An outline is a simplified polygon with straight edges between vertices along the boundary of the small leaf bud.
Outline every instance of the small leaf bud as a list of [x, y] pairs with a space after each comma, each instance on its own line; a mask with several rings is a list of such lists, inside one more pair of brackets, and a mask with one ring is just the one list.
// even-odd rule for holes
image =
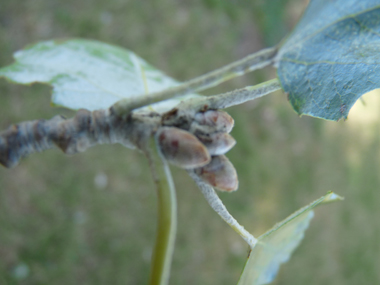
[[234, 191], [238, 189], [238, 179], [236, 171], [234, 167], [227, 157], [223, 155], [218, 156], [214, 156], [209, 164], [200, 168], [195, 169], [195, 173], [206, 183], [214, 187], [219, 190], [224, 191]]
[[205, 165], [209, 163], [211, 159], [210, 155], [207, 149], [194, 135], [186, 131], [173, 127], [161, 127], [156, 134], [156, 140], [163, 155], [168, 161], [173, 164], [182, 168], [188, 169], [200, 167]]
[[195, 115], [194, 119], [198, 124], [203, 125], [209, 126], [215, 128], [215, 132], [223, 132], [230, 133], [234, 125], [234, 121], [232, 117], [227, 113], [223, 111], [219, 110], [208, 110], [205, 112], [200, 112]]
[[226, 153], [236, 144], [236, 140], [230, 135], [226, 133], [212, 133], [214, 134], [206, 135], [199, 135], [197, 136], [198, 138], [206, 147], [211, 156], [216, 155], [221, 155]]

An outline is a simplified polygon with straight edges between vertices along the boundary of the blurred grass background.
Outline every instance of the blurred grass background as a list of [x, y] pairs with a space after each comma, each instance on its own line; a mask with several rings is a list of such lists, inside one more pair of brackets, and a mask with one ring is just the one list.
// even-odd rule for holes
[[[223, 201], [237, 219], [252, 233], [260, 235], [294, 211], [331, 190], [346, 197], [346, 201], [319, 208], [304, 241], [290, 261], [282, 267], [274, 284], [332, 284], [337, 285], [380, 284], [380, 196], [379, 185], [380, 107], [379, 94], [365, 95], [365, 106], [359, 102], [351, 112], [347, 122], [329, 122], [306, 117], [299, 118], [290, 107], [284, 94], [280, 92], [229, 110], [237, 122], [232, 134], [237, 140], [237, 145], [228, 155], [239, 172], [240, 190], [232, 194], [221, 194]], [[0, 284], [146, 284], [148, 276], [150, 255], [154, 239], [156, 218], [156, 198], [146, 160], [141, 154], [116, 145], [95, 147], [82, 154], [67, 156], [56, 150], [33, 155], [11, 170], [0, 168]], [[125, 0], [40, 0], [26, 1], [0, 0], [0, 67], [11, 63], [13, 52], [32, 42], [59, 37], [81, 37], [103, 41], [133, 50], [153, 65], [179, 80], [185, 80], [214, 69], [262, 48], [276, 44], [291, 30], [307, 4], [306, 0], [237, 0], [233, 1], [201, 0], [188, 1], [160, 0], [129, 1]], [[211, 209], [184, 171], [173, 168], [178, 195], [179, 227], [170, 284], [236, 284], [248, 252], [247, 246]], [[31, 86], [17, 86], [0, 79], [0, 130], [20, 121], [51, 117], [56, 114], [73, 115], [70, 111], [49, 107], [50, 88], [39, 84]], [[269, 68], [224, 84], [205, 93], [214, 94], [257, 83], [275, 77], [275, 71]]]

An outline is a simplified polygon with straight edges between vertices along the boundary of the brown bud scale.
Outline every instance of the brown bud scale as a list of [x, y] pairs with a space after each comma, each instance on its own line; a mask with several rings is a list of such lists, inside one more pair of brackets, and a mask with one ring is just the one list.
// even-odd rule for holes
[[215, 132], [223, 132], [230, 133], [234, 125], [234, 121], [232, 117], [227, 113], [223, 111], [219, 110], [208, 110], [204, 112], [200, 112], [195, 115], [194, 119], [198, 124], [213, 127], [215, 128]]
[[207, 135], [203, 135], [201, 134], [197, 136], [198, 138], [206, 147], [211, 156], [220, 155], [227, 153], [236, 143], [236, 141], [232, 136], [227, 133], [212, 133], [214, 134]]
[[238, 179], [236, 171], [233, 165], [226, 156], [222, 155], [213, 157], [210, 163], [203, 167], [195, 169], [195, 173], [206, 183], [214, 187], [219, 190], [228, 192], [238, 190]]
[[156, 139], [162, 153], [165, 158], [171, 163], [182, 168], [189, 169], [203, 166], [209, 163], [211, 159], [206, 147], [192, 134], [186, 131], [173, 127], [161, 127], [156, 134]]

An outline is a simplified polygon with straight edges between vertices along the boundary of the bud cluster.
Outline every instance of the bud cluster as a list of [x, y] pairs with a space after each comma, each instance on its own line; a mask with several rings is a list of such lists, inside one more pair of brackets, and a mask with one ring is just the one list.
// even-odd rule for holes
[[225, 155], [236, 143], [235, 139], [229, 134], [234, 125], [234, 121], [228, 113], [218, 110], [211, 110], [201, 111], [191, 116], [180, 116], [175, 110], [163, 116], [162, 126], [156, 131], [156, 139], [162, 154], [170, 163], [185, 169], [193, 169], [195, 174], [199, 176], [204, 182], [222, 191], [233, 191], [238, 189], [238, 180], [235, 168]]

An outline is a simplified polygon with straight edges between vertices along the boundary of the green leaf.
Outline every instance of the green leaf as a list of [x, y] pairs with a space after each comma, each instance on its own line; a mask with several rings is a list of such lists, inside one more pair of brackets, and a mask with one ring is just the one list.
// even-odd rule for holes
[[315, 207], [321, 204], [343, 199], [341, 197], [331, 192], [294, 213], [283, 221], [277, 224], [270, 230], [258, 238], [258, 242], [251, 252], [239, 281], [238, 285], [258, 285], [267, 284], [273, 281], [276, 276], [281, 264], [287, 262], [290, 258], [291, 255], [304, 237], [304, 233], [308, 227], [311, 220], [314, 214], [312, 210]]
[[290, 102], [297, 113], [331, 120], [337, 120], [347, 117], [349, 111], [355, 102], [365, 93], [380, 87], [380, 5], [379, 0], [312, 0], [300, 21], [293, 32], [285, 41], [281, 47], [277, 58], [278, 76], [284, 89], [288, 94]]
[[[132, 98], [136, 96], [143, 96], [147, 93], [158, 91], [177, 85], [177, 82], [149, 64], [132, 52], [115, 46], [95, 41], [80, 39], [70, 39], [68, 40], [54, 40], [42, 42], [35, 44], [15, 53], [16, 62], [6, 67], [0, 69], [0, 75], [16, 83], [27, 84], [38, 82], [51, 84], [53, 88], [52, 104], [61, 106], [76, 110], [82, 108], [92, 110], [106, 108], [123, 98]], [[183, 96], [154, 104], [153, 110], [162, 112], [170, 109], [180, 102]], [[193, 97], [196, 95], [190, 95], [186, 97]]]

